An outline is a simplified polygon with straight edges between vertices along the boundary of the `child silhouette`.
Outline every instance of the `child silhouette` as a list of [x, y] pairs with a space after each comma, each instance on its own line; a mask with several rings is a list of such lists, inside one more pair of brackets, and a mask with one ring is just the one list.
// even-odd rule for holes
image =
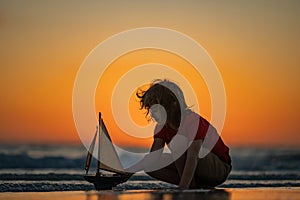
[[[141, 109], [146, 109], [146, 116], [150, 116], [157, 124], [154, 131], [154, 140], [149, 154], [141, 161], [126, 170], [133, 172], [141, 170], [145, 170], [148, 175], [162, 181], [178, 185], [180, 189], [197, 188], [207, 188], [214, 187], [223, 183], [227, 178], [231, 170], [231, 159], [229, 153], [229, 149], [224, 143], [214, 127], [206, 120], [198, 114], [192, 111], [187, 105], [182, 91], [177, 84], [168, 80], [155, 80], [150, 84], [150, 88], [144, 91], [140, 89], [136, 94], [140, 101]], [[163, 149], [167, 144], [172, 154], [163, 153]], [[168, 162], [167, 166], [156, 167]], [[206, 154], [200, 154], [206, 151]], [[156, 165], [155, 169], [152, 167]]]

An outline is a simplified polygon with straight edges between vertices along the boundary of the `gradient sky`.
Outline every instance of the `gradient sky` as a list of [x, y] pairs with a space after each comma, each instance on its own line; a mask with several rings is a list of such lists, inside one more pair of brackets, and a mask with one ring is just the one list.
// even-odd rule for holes
[[[192, 37], [206, 49], [218, 67], [224, 81], [227, 98], [227, 114], [222, 136], [228, 145], [258, 145], [269, 146], [276, 145], [285, 146], [290, 145], [299, 146], [300, 142], [300, 77], [300, 1], [155, 1], [90, 1], [86, 3], [79, 1], [0, 1], [0, 143], [80, 143], [75, 127], [72, 114], [72, 91], [77, 72], [84, 59], [95, 46], [110, 36], [129, 29], [150, 26], [154, 26], [174, 29]], [[143, 51], [123, 56], [111, 64], [133, 67], [136, 63], [158, 62], [174, 65], [182, 61], [172, 62], [172, 55], [157, 51]], [[103, 111], [106, 116], [105, 121], [114, 141], [122, 145], [148, 145], [152, 140], [136, 141], [119, 131], [109, 117], [109, 109]], [[210, 101], [204, 85], [200, 82], [200, 91], [205, 91], [197, 97], [201, 99], [201, 115], [210, 118]], [[98, 87], [95, 106], [97, 111], [106, 107], [99, 95], [104, 83], [100, 83]], [[133, 118], [140, 123], [145, 119], [140, 111], [136, 111], [131, 104]], [[110, 69], [114, 80], [119, 78], [112, 65]], [[105, 84], [108, 88], [112, 87], [112, 81]], [[141, 59], [141, 55], [147, 55]]]

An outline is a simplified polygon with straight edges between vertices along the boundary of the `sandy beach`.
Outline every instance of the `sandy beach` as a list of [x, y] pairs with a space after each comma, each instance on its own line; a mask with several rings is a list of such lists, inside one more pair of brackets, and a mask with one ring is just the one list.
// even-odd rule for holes
[[190, 200], [197, 199], [212, 200], [210, 199], [223, 200], [243, 200], [254, 199], [258, 200], [263, 199], [273, 200], [278, 199], [282, 200], [286, 199], [293, 200], [299, 199], [300, 195], [300, 187], [281, 187], [279, 188], [227, 188], [225, 189], [219, 188], [215, 190], [186, 190], [182, 191], [176, 190], [137, 190], [115, 191], [83, 191], [57, 192], [24, 192], [14, 193], [12, 192], [0, 193], [0, 200], [19, 200], [23, 199], [38, 200], [56, 200], [60, 199], [67, 200], [93, 200], [97, 199], [114, 200], [118, 199], [123, 200], [147, 199], [148, 200], [161, 199], [165, 200], [180, 199]]

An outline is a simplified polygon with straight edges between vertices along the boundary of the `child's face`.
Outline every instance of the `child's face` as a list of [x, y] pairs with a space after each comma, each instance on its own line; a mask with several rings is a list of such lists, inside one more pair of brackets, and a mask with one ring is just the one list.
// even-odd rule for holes
[[166, 122], [167, 114], [164, 108], [164, 107], [159, 104], [155, 104], [150, 107], [150, 113], [152, 118], [159, 124], [164, 124]]

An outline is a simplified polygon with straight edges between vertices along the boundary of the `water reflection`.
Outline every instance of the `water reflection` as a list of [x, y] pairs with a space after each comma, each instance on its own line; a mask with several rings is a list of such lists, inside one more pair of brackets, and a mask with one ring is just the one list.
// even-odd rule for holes
[[150, 190], [144, 191], [137, 191], [115, 192], [102, 191], [94, 193], [87, 193], [86, 196], [86, 200], [132, 200], [136, 199], [140, 200], [144, 199], [151, 200], [155, 200], [159, 199], [164, 200], [200, 200], [198, 199], [205, 200], [229, 200], [230, 198], [230, 193], [226, 191], [221, 189], [216, 189], [218, 190], [204, 191], [199, 190], [185, 191], [174, 190], [172, 191], [158, 190], [148, 191]]

